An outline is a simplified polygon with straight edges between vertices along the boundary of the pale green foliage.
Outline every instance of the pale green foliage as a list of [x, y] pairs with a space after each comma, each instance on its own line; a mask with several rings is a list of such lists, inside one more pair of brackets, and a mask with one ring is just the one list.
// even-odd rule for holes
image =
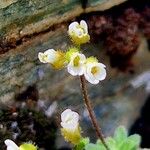
[[[121, 126], [116, 129], [113, 137], [109, 137], [105, 139], [106, 143], [111, 150], [138, 150], [139, 148], [141, 139], [139, 135], [135, 134], [130, 136], [128, 136], [126, 129], [123, 127]], [[103, 144], [98, 140], [97, 144], [104, 146], [103, 145]], [[105, 150], [105, 148], [103, 149]]]
[[[135, 134], [130, 136], [128, 136], [126, 129], [123, 127], [121, 126], [116, 129], [113, 137], [108, 137], [105, 139], [106, 143], [110, 150], [138, 150], [139, 148], [141, 139], [139, 135]], [[95, 143], [97, 144], [89, 143], [89, 139], [87, 142], [86, 139], [82, 139], [79, 144], [75, 147], [75, 150], [106, 150], [106, 149], [100, 140], [99, 140]]]
[[85, 146], [85, 150], [101, 150], [101, 145], [97, 144], [89, 143], [89, 144]]
[[89, 144], [89, 138], [82, 138], [78, 144], [74, 147], [74, 150], [82, 150], [86, 147], [85, 146]]

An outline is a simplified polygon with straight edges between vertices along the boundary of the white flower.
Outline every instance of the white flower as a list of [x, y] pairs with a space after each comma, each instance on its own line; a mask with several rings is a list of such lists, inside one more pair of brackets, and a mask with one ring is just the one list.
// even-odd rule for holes
[[81, 19], [80, 24], [78, 22], [74, 22], [69, 25], [68, 33], [69, 35], [72, 39], [72, 41], [76, 44], [80, 44], [78, 45], [88, 42], [90, 39], [90, 37], [88, 33], [88, 28], [87, 24], [83, 19], [82, 21]]
[[65, 130], [69, 130], [69, 131], [73, 132], [78, 129], [79, 121], [79, 117], [78, 113], [75, 112], [69, 109], [66, 109], [61, 115], [61, 125]]
[[50, 49], [46, 51], [44, 53], [40, 52], [39, 52], [38, 56], [39, 60], [43, 63], [47, 63], [51, 64], [51, 66], [55, 69], [60, 69], [64, 68], [66, 64], [64, 63], [66, 63], [65, 60], [66, 62], [65, 57], [65, 53], [61, 51], [55, 51], [54, 49]]
[[82, 37], [88, 34], [88, 27], [85, 21], [83, 19], [82, 21], [81, 19], [80, 24], [78, 22], [74, 22], [69, 25], [69, 32], [68, 30], [69, 34], [69, 35], [73, 35], [74, 34], [81, 38]]
[[6, 139], [4, 143], [6, 144], [7, 148], [7, 150], [19, 150], [19, 148], [12, 140], [8, 139], [7, 140]]
[[77, 145], [80, 141], [82, 137], [81, 135], [81, 131], [79, 125], [79, 117], [78, 113], [75, 112], [69, 109], [66, 109], [61, 115], [61, 126], [62, 126], [61, 130], [61, 134], [62, 134], [66, 141], [70, 142], [75, 145]]
[[105, 65], [101, 63], [95, 62], [87, 62], [86, 64], [86, 68], [84, 74], [85, 77], [87, 81], [91, 83], [92, 84], [98, 84], [99, 82], [100, 81], [105, 79], [106, 75]]
[[56, 52], [54, 49], [49, 49], [43, 53], [41, 52], [39, 52], [38, 56], [39, 60], [43, 63], [51, 63], [51, 64], [55, 62], [57, 60], [58, 56], [57, 50]]
[[67, 68], [69, 73], [74, 76], [79, 75], [83, 75], [84, 71], [84, 65], [86, 61], [86, 58], [84, 54], [80, 54], [79, 52], [74, 52], [76, 53], [72, 53], [69, 64], [68, 64]]

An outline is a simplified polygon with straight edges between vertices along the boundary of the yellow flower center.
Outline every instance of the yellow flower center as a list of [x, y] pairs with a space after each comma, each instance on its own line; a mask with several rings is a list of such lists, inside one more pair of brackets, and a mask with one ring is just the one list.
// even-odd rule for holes
[[98, 73], [99, 70], [96, 66], [91, 69], [91, 73], [94, 75]]
[[61, 52], [62, 51], [57, 51], [57, 53], [56, 60], [50, 65], [52, 65], [54, 69], [61, 69], [65, 66], [66, 60], [65, 53]]
[[78, 56], [76, 56], [73, 61], [73, 63], [75, 67], [79, 66], [80, 57]]

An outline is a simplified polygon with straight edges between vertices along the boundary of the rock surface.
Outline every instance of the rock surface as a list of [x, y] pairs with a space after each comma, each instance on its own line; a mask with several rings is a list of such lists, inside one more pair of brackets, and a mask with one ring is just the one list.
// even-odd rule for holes
[[73, 0], [41, 0], [43, 1], [37, 0], [25, 0], [27, 1], [21, 0], [2, 0], [1, 4], [0, 5], [0, 53], [4, 53], [6, 48], [9, 49], [14, 47], [20, 43], [24, 37], [28, 37], [46, 30], [53, 30], [53, 27], [56, 25], [74, 18], [84, 12], [89, 12], [99, 10], [103, 10], [108, 9], [113, 6], [121, 3], [127, 0], [95, 0], [90, 0], [87, 4], [87, 8], [85, 9], [82, 8], [80, 0], [75, 1]]
[[[31, 98], [27, 96], [24, 100], [17, 98], [26, 91], [30, 87], [35, 87], [37, 90], [37, 101], [49, 101], [51, 104], [54, 100], [58, 102], [58, 107], [57, 111], [58, 115], [66, 108], [71, 108], [77, 111], [81, 114], [81, 119], [83, 127], [83, 131], [87, 134], [90, 133], [90, 136], [94, 138], [95, 134], [93, 131], [84, 106], [80, 89], [80, 85], [78, 77], [73, 77], [68, 74], [66, 70], [54, 71], [49, 65], [40, 63], [38, 59], [38, 52], [44, 51], [50, 48], [66, 50], [70, 43], [67, 34], [67, 24], [57, 26], [53, 32], [52, 28], [49, 32], [39, 34], [38, 36], [31, 36], [29, 40], [25, 41], [16, 48], [12, 49], [6, 53], [0, 55], [0, 103], [9, 106], [13, 105], [15, 100], [22, 101]], [[149, 72], [150, 65], [149, 61], [150, 57], [146, 41], [142, 36], [141, 38], [141, 44], [133, 60], [135, 64], [134, 69], [134, 74], [122, 73], [117, 70], [110, 68], [109, 59], [105, 52], [100, 45], [90, 44], [83, 47], [85, 50], [86, 55], [92, 55], [97, 56], [102, 63], [106, 64], [107, 68], [107, 79], [95, 86], [88, 84], [90, 97], [95, 111], [105, 135], [111, 135], [116, 127], [121, 124], [129, 129], [132, 124], [139, 114], [141, 108], [150, 92], [145, 88], [149, 78], [140, 81], [139, 84], [136, 82], [137, 78], [145, 73]], [[0, 22], [5, 22], [0, 24], [0, 38], [13, 39], [11, 38], [19, 39], [25, 36], [37, 33], [47, 29], [51, 26], [69, 19], [69, 10], [71, 18], [83, 12], [80, 3], [73, 3], [73, 1], [61, 0], [62, 5], [56, 6], [57, 11], [51, 11], [52, 6], [47, 4], [47, 8], [43, 8], [43, 1], [39, 1], [39, 3], [34, 3], [34, 1], [27, 1], [19, 0], [15, 2], [11, 0], [9, 4], [2, 3], [4, 4], [0, 6]], [[85, 11], [89, 12], [95, 10], [102, 10], [110, 7], [115, 4], [115, 5], [124, 1], [109, 0], [107, 4], [110, 4], [106, 7], [105, 1], [94, 1], [88, 1], [93, 3], [91, 5], [87, 4], [88, 8]], [[70, 2], [64, 10], [64, 5], [69, 2]], [[39, 16], [39, 12], [44, 15], [40, 18]], [[61, 8], [66, 12], [63, 12], [57, 8]], [[53, 2], [44, 0], [49, 4]], [[27, 5], [26, 9], [20, 9]], [[30, 15], [34, 12], [36, 13], [32, 16]], [[36, 11], [37, 7], [40, 11]], [[58, 144], [60, 147], [61, 143]]]

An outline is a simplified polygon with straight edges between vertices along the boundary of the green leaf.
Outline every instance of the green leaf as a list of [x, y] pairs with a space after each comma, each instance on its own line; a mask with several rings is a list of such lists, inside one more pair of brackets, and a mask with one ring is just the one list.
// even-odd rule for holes
[[103, 145], [102, 141], [99, 139], [98, 139], [96, 143], [96, 144]]
[[122, 126], [119, 127], [115, 130], [114, 137], [115, 142], [116, 140], [117, 145], [121, 145], [127, 138], [127, 133], [126, 129]]
[[134, 143], [132, 141], [128, 140], [127, 140], [120, 146], [119, 150], [136, 150], [135, 147]]
[[99, 150], [106, 150], [106, 149], [102, 142], [100, 142], [102, 141], [98, 139], [96, 143], [98, 145], [100, 145], [101, 149]]
[[120, 150], [138, 150], [139, 148], [140, 143], [141, 139], [139, 135], [136, 134], [134, 135], [129, 136], [125, 142], [120, 146]]
[[83, 150], [86, 145], [89, 144], [89, 138], [82, 138], [79, 143], [80, 144], [77, 144], [74, 148], [74, 150]]
[[98, 144], [89, 143], [89, 145], [88, 143], [85, 147], [85, 150], [106, 150], [104, 147]]
[[140, 146], [141, 138], [138, 134], [135, 134], [130, 136], [129, 135], [128, 140], [134, 144], [136, 146], [134, 147], [139, 147]]
[[106, 137], [106, 143], [108, 147], [112, 150], [117, 150], [117, 146], [116, 142], [112, 137], [108, 137], [107, 139]]

